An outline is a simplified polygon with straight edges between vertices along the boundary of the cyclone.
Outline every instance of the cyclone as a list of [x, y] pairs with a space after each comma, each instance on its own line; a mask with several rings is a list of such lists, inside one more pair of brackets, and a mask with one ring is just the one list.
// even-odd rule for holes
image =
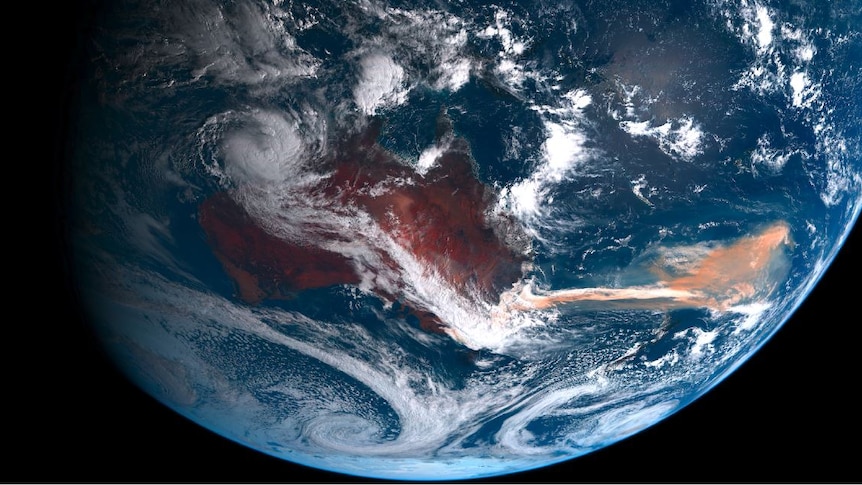
[[545, 466], [600, 450], [661, 421], [712, 389], [768, 341], [807, 296], [844, 242], [862, 207], [862, 141], [859, 136], [862, 31], [842, 5], [732, 0], [643, 4], [423, 2], [411, 5], [377, 0], [290, 2], [185, 0], [178, 2], [107, 2], [88, 42], [69, 171], [75, 277], [101, 343], [128, 379], [179, 415], [253, 449], [303, 465], [366, 477], [431, 480], [496, 476]]

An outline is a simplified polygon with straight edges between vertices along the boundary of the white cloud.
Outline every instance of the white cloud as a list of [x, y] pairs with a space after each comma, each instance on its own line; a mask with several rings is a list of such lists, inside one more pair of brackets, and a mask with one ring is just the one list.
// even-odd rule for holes
[[541, 147], [541, 161], [530, 176], [503, 190], [499, 204], [523, 220], [529, 220], [541, 216], [546, 205], [551, 202], [549, 194], [550, 187], [563, 181], [570, 176], [575, 168], [589, 157], [589, 152], [585, 145], [587, 139], [580, 126], [584, 108], [590, 105], [593, 99], [583, 90], [573, 90], [560, 97], [562, 102], [560, 107], [536, 106], [535, 110], [553, 119], [545, 119], [544, 124], [547, 136]]
[[626, 120], [620, 122], [620, 127], [632, 136], [647, 137], [654, 139], [662, 151], [669, 155], [689, 162], [703, 151], [702, 144], [704, 133], [700, 127], [691, 117], [684, 116], [675, 120], [669, 120], [660, 126], [653, 126], [652, 121], [634, 121]]
[[756, 15], [759, 26], [757, 36], [758, 44], [761, 49], [768, 47], [772, 42], [773, 38], [772, 31], [775, 24], [769, 16], [769, 13], [766, 7], [757, 4], [756, 9]]
[[417, 162], [416, 167], [417, 172], [424, 175], [431, 168], [435, 165], [440, 156], [444, 154], [447, 147], [436, 144], [425, 149], [420, 155]]
[[380, 108], [389, 105], [397, 105], [405, 102], [408, 89], [404, 86], [405, 76], [404, 69], [389, 56], [381, 53], [375, 53], [364, 56], [360, 62], [360, 73], [358, 82], [353, 91], [355, 103], [365, 114], [372, 115]]
[[[380, 5], [369, 6], [369, 11], [382, 22], [383, 35], [370, 37], [362, 34], [355, 39], [364, 51], [369, 52], [373, 51], [390, 53], [405, 66], [418, 59], [423, 64], [428, 66], [428, 71], [423, 73], [403, 72], [404, 77], [402, 81], [412, 87], [423, 82], [436, 90], [457, 91], [468, 82], [474, 68], [474, 62], [470, 55], [466, 53], [470, 23], [451, 14], [435, 10], [407, 10]], [[419, 74], [415, 79], [408, 77]]]
[[790, 77], [789, 83], [792, 93], [792, 106], [799, 108], [810, 108], [813, 101], [819, 97], [820, 93], [819, 86], [811, 82], [806, 71], [799, 71], [794, 73]]
[[518, 38], [509, 27], [512, 21], [508, 12], [502, 9], [498, 8], [495, 14], [494, 24], [489, 26], [475, 34], [480, 38], [489, 39], [496, 38], [500, 43], [501, 50], [497, 53], [498, 61], [493, 70], [512, 88], [519, 88], [530, 75], [516, 60], [524, 53], [530, 42], [528, 38]]
[[255, 111], [249, 115], [240, 127], [227, 133], [221, 144], [227, 172], [233, 180], [241, 182], [262, 183], [281, 182], [299, 171], [299, 167], [304, 161], [306, 153], [306, 144], [297, 131], [297, 123], [285, 118], [282, 114], [268, 111]]

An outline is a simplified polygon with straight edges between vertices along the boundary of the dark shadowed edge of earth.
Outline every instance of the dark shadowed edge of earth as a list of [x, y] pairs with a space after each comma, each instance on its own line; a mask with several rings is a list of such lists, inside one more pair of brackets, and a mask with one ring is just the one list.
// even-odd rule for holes
[[[18, 195], [7, 209], [12, 212], [7, 237], [15, 237], [6, 281], [15, 288], [8, 294], [7, 332], [4, 337], [6, 440], [3, 480], [24, 482], [368, 482], [373, 480], [319, 471], [281, 461], [226, 440], [182, 418], [134, 387], [113, 368], [89, 331], [68, 270], [63, 207], [65, 135], [74, 128], [65, 110], [75, 91], [74, 62], [98, 2], [93, 0], [68, 3], [65, 11], [45, 20], [56, 48], [30, 61], [38, 79], [48, 79], [47, 86], [24, 86], [25, 91], [36, 89], [37, 113], [27, 114], [26, 136], [11, 143], [28, 143], [35, 153], [12, 175], [31, 185], [26, 208]], [[792, 318], [758, 353], [715, 389], [665, 421], [609, 448], [552, 467], [480, 481], [495, 483], [566, 482], [594, 483], [743, 482], [860, 482], [857, 447], [852, 444], [860, 434], [860, 415], [853, 397], [859, 378], [859, 274], [862, 231], [857, 227], [827, 274]], [[17, 181], [6, 180], [12, 191]], [[41, 54], [27, 51], [25, 58]]]

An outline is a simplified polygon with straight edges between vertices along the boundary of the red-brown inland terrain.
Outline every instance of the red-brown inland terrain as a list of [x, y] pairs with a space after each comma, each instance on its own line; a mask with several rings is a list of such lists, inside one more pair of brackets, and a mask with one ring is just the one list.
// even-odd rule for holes
[[[324, 196], [334, 204], [358, 208], [367, 213], [380, 228], [426, 267], [434, 269], [441, 278], [458, 291], [477, 294], [494, 304], [500, 294], [521, 278], [523, 265], [527, 260], [521, 229], [503, 216], [492, 216], [493, 192], [477, 179], [467, 143], [459, 138], [451, 139], [433, 167], [422, 175], [376, 143], [377, 131], [373, 129], [347, 141], [332, 157], [321, 164], [320, 171], [329, 175], [309, 190], [309, 196]], [[234, 199], [228, 191], [215, 193], [199, 206], [199, 220], [213, 251], [235, 283], [240, 299], [253, 304], [269, 299], [281, 299], [306, 289], [358, 284], [362, 280], [349, 257], [322, 248], [314, 242], [327, 237], [346, 237], [324, 232], [310, 225], [302, 228], [305, 239], [289, 241], [268, 233]], [[415, 302], [402, 302], [411, 308], [425, 330], [440, 331], [441, 322], [426, 308], [415, 308]], [[402, 300], [401, 296], [376, 287], [375, 293], [388, 300]], [[381, 249], [381, 259], [391, 266], [398, 264]], [[362, 232], [347, 237], [362, 239]]]

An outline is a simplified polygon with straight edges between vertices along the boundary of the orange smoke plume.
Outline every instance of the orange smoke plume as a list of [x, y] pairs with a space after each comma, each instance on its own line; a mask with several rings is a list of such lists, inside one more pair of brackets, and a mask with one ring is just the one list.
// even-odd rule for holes
[[583, 288], [534, 293], [531, 285], [526, 285], [518, 291], [510, 291], [502, 296], [500, 305], [506, 310], [522, 311], [548, 308], [563, 304], [574, 304], [592, 309], [638, 309], [667, 310], [677, 308], [705, 308], [721, 311], [768, 295], [787, 275], [786, 248], [791, 245], [789, 225], [782, 221], [767, 227], [759, 233], [742, 237], [729, 245], [717, 245], [710, 248], [687, 246], [664, 249], [664, 255], [655, 262], [650, 271], [659, 278], [655, 284], [617, 288]]

